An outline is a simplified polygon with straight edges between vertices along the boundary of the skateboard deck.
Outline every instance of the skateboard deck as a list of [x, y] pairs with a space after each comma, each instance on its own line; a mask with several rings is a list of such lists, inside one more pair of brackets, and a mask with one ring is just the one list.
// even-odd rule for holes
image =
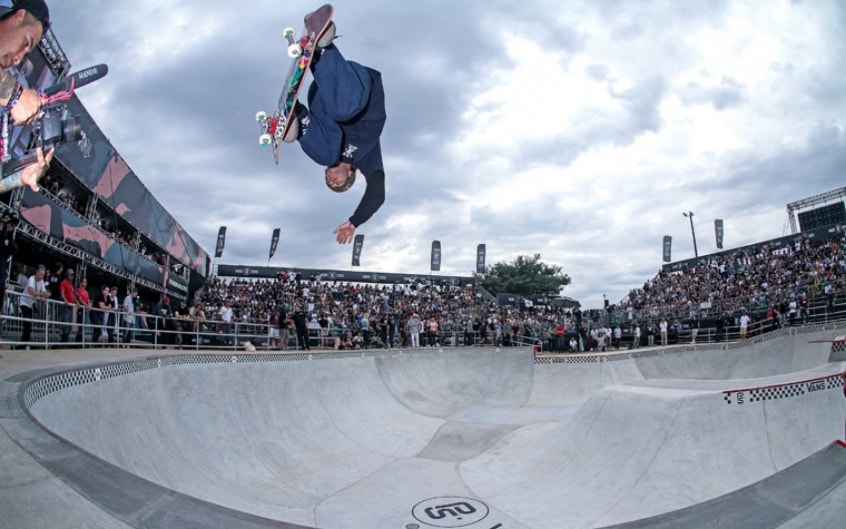
[[262, 146], [273, 146], [274, 160], [279, 163], [279, 147], [292, 125], [292, 117], [299, 94], [306, 78], [314, 54], [317, 50], [319, 42], [330, 25], [334, 10], [332, 4], [326, 4], [304, 17], [304, 27], [298, 39], [294, 38], [295, 32], [293, 28], [287, 26], [283, 33], [289, 44], [288, 49], [288, 55], [293, 59], [285, 79], [276, 110], [270, 115], [263, 111], [259, 111], [256, 115], [261, 131], [259, 142]]

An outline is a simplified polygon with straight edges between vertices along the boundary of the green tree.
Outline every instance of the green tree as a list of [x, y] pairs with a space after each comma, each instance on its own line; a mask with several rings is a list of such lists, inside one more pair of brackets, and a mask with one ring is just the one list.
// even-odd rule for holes
[[561, 267], [549, 265], [542, 262], [540, 254], [536, 254], [532, 257], [520, 256], [511, 263], [500, 262], [486, 268], [484, 274], [474, 274], [474, 276], [484, 288], [492, 294], [509, 293], [517, 294], [527, 297], [535, 295], [555, 296], [560, 294], [560, 289], [571, 282], [569, 276], [561, 272]]

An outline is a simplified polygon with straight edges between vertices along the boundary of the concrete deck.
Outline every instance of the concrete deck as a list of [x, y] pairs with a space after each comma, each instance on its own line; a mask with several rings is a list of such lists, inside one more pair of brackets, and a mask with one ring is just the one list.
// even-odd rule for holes
[[90, 527], [101, 528], [249, 527], [545, 529], [607, 527], [802, 527], [846, 516], [846, 445], [842, 444], [846, 414], [843, 384], [846, 354], [826, 341], [846, 333], [846, 324], [794, 329], [741, 345], [696, 346], [535, 359], [527, 348], [426, 349], [339, 354], [226, 354], [127, 350], [1, 351], [0, 369], [0, 528]]

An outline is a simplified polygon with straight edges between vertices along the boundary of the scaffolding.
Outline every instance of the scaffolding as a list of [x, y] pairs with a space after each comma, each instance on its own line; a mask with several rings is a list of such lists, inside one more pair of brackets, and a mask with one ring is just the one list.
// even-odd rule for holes
[[62, 79], [68, 75], [72, 66], [58, 42], [52, 30], [48, 29], [39, 43], [39, 47], [46, 61], [48, 66], [57, 79]]
[[791, 235], [798, 233], [796, 213], [800, 210], [831, 202], [846, 197], [846, 187], [843, 187], [787, 204], [788, 219], [791, 231]]

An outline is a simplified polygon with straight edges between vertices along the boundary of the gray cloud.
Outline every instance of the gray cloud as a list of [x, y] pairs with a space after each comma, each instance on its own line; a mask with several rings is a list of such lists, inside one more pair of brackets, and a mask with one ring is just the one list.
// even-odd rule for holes
[[[347, 0], [335, 4], [340, 48], [347, 57], [382, 71], [389, 117], [382, 140], [388, 177], [386, 206], [359, 231], [367, 235], [361, 268], [400, 272], [428, 272], [428, 243], [437, 238], [444, 244], [444, 273], [470, 273], [476, 243], [488, 243], [490, 263], [538, 253], [574, 278], [566, 293], [598, 306], [603, 292], [615, 301], [653, 275], [660, 266], [660, 240], [665, 233], [674, 236], [674, 256], [692, 255], [688, 226], [680, 211], [695, 210], [701, 252], [713, 247], [707, 225], [716, 217], [726, 218], [726, 243], [739, 245], [783, 234], [785, 203], [843, 185], [845, 116], [842, 36], [846, 23], [842, 2], [813, 0], [786, 7], [787, 26], [767, 6], [753, 1], [653, 2], [594, 1], [563, 4], [549, 1], [402, 2]], [[265, 264], [272, 228], [283, 228], [274, 265], [348, 268], [351, 248], [336, 245], [330, 232], [352, 212], [364, 188], [360, 183], [344, 196], [327, 192], [318, 168], [295, 145], [283, 146], [278, 167], [258, 144], [254, 112], [274, 106], [288, 65], [281, 29], [315, 7], [310, 2], [258, 0], [247, 6], [219, 0], [168, 2], [52, 1], [55, 34], [75, 67], [108, 62], [110, 76], [80, 93], [81, 99], [134, 171], [202, 247], [213, 249], [218, 225], [229, 225], [224, 263]], [[758, 76], [709, 55], [717, 38], [743, 48], [760, 36], [782, 45]], [[565, 85], [548, 101], [526, 100], [529, 89], [547, 82], [546, 72]], [[543, 67], [510, 86], [508, 74], [539, 59], [537, 50], [541, 50]], [[503, 138], [498, 124], [531, 123], [531, 130]], [[738, 16], [752, 32], [734, 36], [730, 31]], [[471, 133], [482, 139], [465, 143]], [[492, 117], [488, 124], [472, 116]]]

